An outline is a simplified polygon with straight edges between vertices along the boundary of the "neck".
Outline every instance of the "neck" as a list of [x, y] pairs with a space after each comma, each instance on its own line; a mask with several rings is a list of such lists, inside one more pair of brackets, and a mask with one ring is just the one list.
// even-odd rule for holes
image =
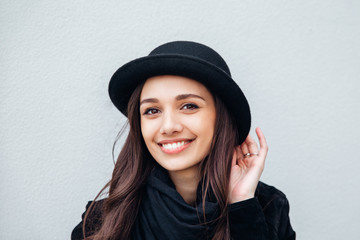
[[191, 168], [179, 171], [169, 171], [169, 175], [175, 186], [178, 193], [183, 197], [184, 201], [190, 205], [194, 205], [196, 200], [196, 193], [200, 178], [199, 166], [197, 165], [193, 167], [191, 167]]

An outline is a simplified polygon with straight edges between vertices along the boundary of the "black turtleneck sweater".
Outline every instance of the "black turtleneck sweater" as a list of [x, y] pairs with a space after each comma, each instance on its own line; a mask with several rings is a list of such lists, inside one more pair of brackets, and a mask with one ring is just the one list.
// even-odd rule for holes
[[[148, 240], [159, 239], [179, 239], [183, 240], [190, 239], [211, 239], [213, 226], [204, 224], [200, 224], [198, 216], [202, 216], [202, 204], [199, 197], [199, 190], [196, 207], [188, 205], [176, 191], [175, 187], [164, 170], [156, 169], [150, 176], [146, 187], [145, 192], [133, 230], [132, 239], [137, 240], [144, 239]], [[231, 238], [245, 240], [290, 240], [295, 239], [295, 233], [291, 226], [289, 216], [289, 205], [285, 195], [280, 191], [259, 181], [254, 198], [231, 204], [228, 206]], [[89, 227], [86, 228], [86, 236], [91, 235], [94, 231], [100, 227], [101, 223], [103, 200], [98, 200], [88, 219]], [[210, 196], [206, 201], [206, 213], [207, 219], [215, 219], [218, 213], [217, 204]], [[79, 240], [83, 238], [82, 225], [82, 221], [73, 229], [71, 237], [72, 240]], [[86, 207], [86, 211], [91, 203], [90, 201]], [[85, 213], [82, 216], [84, 219]]]

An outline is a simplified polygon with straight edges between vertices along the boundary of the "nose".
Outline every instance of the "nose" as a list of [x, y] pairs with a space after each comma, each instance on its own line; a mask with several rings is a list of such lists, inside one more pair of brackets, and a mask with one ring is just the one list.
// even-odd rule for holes
[[165, 112], [163, 115], [162, 124], [160, 128], [160, 133], [163, 134], [167, 135], [171, 135], [175, 133], [180, 132], [183, 130], [183, 127], [181, 123], [179, 118], [174, 113], [170, 112]]

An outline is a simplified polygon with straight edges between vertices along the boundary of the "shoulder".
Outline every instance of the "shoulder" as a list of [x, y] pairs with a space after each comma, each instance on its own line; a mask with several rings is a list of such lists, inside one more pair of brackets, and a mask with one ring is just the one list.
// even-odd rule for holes
[[[71, 235], [71, 239], [74, 240], [78, 240], [83, 239], [83, 229], [82, 229], [84, 221], [85, 216], [88, 211], [88, 215], [86, 223], [85, 232], [86, 236], [88, 236], [92, 235], [101, 227], [103, 211], [104, 199], [103, 199], [93, 202], [94, 201], [89, 201], [86, 206], [85, 211], [82, 215], [82, 220], [73, 230]], [[92, 203], [94, 203], [92, 207], [90, 209], [90, 207]]]
[[[255, 194], [255, 196], [258, 200], [260, 204], [270, 231], [275, 235], [275, 233], [281, 236], [288, 236], [295, 237], [295, 233], [292, 228], [290, 223], [289, 214], [290, 209], [288, 200], [286, 196], [283, 192], [272, 186], [266, 184], [262, 182], [259, 182]], [[285, 238], [288, 239], [293, 239], [291, 238]]]
[[274, 213], [280, 214], [283, 212], [289, 213], [289, 203], [286, 196], [283, 192], [272, 186], [266, 184], [262, 182], [259, 182], [255, 194], [255, 196], [258, 200], [266, 216], [266, 214], [274, 215]]
[[255, 194], [255, 195], [258, 199], [261, 205], [265, 205], [275, 200], [280, 201], [287, 201], [286, 195], [281, 191], [273, 186], [266, 184], [260, 181], [259, 181]]

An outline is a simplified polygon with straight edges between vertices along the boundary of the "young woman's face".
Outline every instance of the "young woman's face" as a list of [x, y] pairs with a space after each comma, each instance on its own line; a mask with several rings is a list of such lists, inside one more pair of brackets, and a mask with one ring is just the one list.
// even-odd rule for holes
[[196, 166], [208, 155], [213, 137], [216, 116], [214, 100], [211, 94], [204, 85], [191, 79], [183, 77], [170, 75], [151, 77], [146, 81], [143, 87], [140, 98], [141, 131], [146, 145], [153, 158], [163, 167], [169, 171], [177, 171], [186, 170]]

